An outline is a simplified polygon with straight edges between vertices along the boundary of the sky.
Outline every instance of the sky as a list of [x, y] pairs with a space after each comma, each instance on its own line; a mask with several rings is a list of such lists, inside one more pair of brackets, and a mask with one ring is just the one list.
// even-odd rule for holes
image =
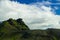
[[28, 25], [30, 29], [41, 29], [54, 28], [60, 29], [60, 0], [0, 0], [0, 21], [6, 20], [10, 18], [16, 19], [20, 18], [24, 19], [23, 20], [26, 24], [27, 25]]
[[50, 6], [55, 9], [57, 15], [60, 15], [60, 0], [10, 0], [12, 1], [16, 1], [23, 4], [29, 4], [38, 2], [42, 2], [45, 3], [43, 2], [52, 3], [50, 4], [45, 4], [46, 6]]

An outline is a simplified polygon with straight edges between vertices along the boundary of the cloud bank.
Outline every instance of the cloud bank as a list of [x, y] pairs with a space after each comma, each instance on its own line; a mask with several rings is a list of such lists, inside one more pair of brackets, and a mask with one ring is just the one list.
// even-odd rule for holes
[[[56, 28], [60, 29], [60, 16], [56, 15], [55, 14], [55, 13], [51, 7], [49, 5], [48, 7], [43, 4], [44, 3], [40, 3], [28, 4], [30, 5], [26, 4], [22, 4], [20, 3], [7, 0], [4, 1], [5, 0], [3, 0], [1, 1], [0, 2], [0, 21], [9, 19], [10, 18], [19, 19], [17, 18], [22, 18], [24, 22], [28, 25], [30, 29], [41, 29], [52, 28]], [[50, 2], [46, 2], [49, 4], [50, 4]]]

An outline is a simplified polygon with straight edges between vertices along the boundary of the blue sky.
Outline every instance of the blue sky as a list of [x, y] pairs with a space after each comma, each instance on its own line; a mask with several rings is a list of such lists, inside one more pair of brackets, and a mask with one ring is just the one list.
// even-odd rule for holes
[[16, 19], [20, 18], [24, 19], [23, 20], [26, 24], [27, 25], [28, 25], [30, 29], [41, 29], [52, 28], [56, 28], [60, 29], [60, 0], [10, 0], [12, 1], [8, 0], [0, 0], [0, 21], [8, 20], [10, 18]]
[[25, 3], [28, 4], [37, 2], [48, 1], [54, 3], [59, 3], [60, 1], [58, 0], [10, 0], [12, 1], [16, 1], [21, 3]]
[[[60, 0], [10, 0], [12, 1], [16, 1], [23, 4], [29, 4], [39, 2], [48, 1], [52, 3], [53, 4], [48, 5], [51, 6], [55, 11], [57, 15], [60, 15]], [[55, 9], [53, 8], [57, 7], [57, 9]]]

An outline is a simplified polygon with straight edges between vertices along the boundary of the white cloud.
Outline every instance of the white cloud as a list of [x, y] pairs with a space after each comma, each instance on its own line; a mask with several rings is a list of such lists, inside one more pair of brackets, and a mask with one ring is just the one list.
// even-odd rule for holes
[[[52, 10], [51, 12], [52, 8], [50, 7], [46, 7], [44, 4], [39, 6], [35, 3], [36, 4], [29, 4], [31, 5], [23, 4], [15, 2], [7, 1], [8, 0], [4, 1], [0, 1], [0, 20], [5, 20], [11, 18], [17, 19], [18, 18], [22, 18], [27, 25], [28, 25], [30, 29], [39, 29], [52, 28], [60, 28], [60, 16], [56, 15], [55, 14]], [[38, 4], [40, 4], [39, 2]]]

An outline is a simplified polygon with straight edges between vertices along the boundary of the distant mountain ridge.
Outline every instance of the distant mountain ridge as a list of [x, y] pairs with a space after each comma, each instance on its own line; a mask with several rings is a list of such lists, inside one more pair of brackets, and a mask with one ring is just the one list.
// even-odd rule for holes
[[21, 18], [20, 18], [16, 20], [11, 18], [7, 20], [2, 22], [1, 24], [0, 22], [0, 40], [60, 40], [60, 29], [54, 29], [50, 28], [52, 29], [42, 30], [30, 30], [27, 25], [23, 22]]

